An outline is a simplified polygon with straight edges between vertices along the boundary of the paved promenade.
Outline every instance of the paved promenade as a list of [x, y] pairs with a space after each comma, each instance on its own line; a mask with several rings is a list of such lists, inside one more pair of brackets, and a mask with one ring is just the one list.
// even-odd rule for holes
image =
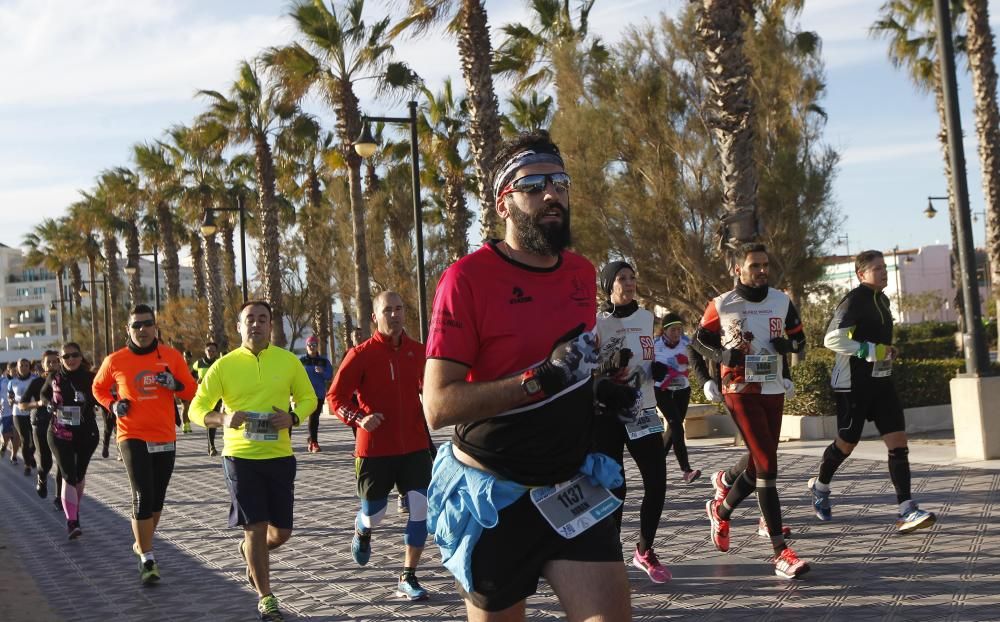
[[[940, 459], [948, 443], [912, 443], [913, 489], [922, 506], [938, 513], [939, 524], [930, 530], [902, 537], [893, 532], [895, 505], [884, 459], [850, 459], [834, 482], [835, 522], [820, 524], [812, 518], [805, 482], [815, 468], [822, 446], [783, 445], [779, 486], [787, 524], [793, 529], [795, 549], [814, 566], [803, 582], [787, 582], [772, 575], [767, 541], [755, 535], [758, 512], [752, 497], [734, 515], [731, 552], [721, 555], [710, 544], [703, 502], [712, 493], [707, 474], [734, 461], [740, 451], [717, 441], [692, 442], [692, 464], [706, 473], [691, 486], [681, 485], [674, 458], [668, 462], [668, 495], [655, 550], [675, 575], [668, 585], [654, 585], [630, 565], [635, 620], [792, 620], [860, 622], [870, 620], [1000, 620], [1000, 472], [994, 462], [972, 468]], [[120, 620], [255, 620], [255, 596], [245, 581], [236, 546], [240, 532], [226, 528], [228, 503], [218, 459], [205, 456], [205, 430], [179, 438], [178, 458], [155, 548], [163, 579], [158, 586], [142, 589], [130, 543], [128, 485], [122, 463], [97, 455], [91, 466], [81, 515], [84, 537], [67, 542], [63, 515], [35, 494], [32, 480], [4, 460], [0, 467], [0, 618], [3, 622], [58, 620], [78, 622]], [[296, 529], [292, 539], [272, 556], [272, 586], [290, 620], [463, 620], [464, 609], [432, 543], [428, 545], [419, 577], [433, 597], [424, 603], [403, 603], [392, 597], [401, 561], [403, 519], [391, 501], [387, 518], [374, 534], [372, 562], [360, 570], [349, 557], [355, 503], [350, 431], [327, 418], [321, 429], [322, 454], [304, 454], [305, 430], [296, 433], [299, 471], [296, 486]], [[529, 600], [529, 619], [561, 618], [554, 594], [543, 584], [540, 594]], [[636, 540], [638, 499], [633, 494], [626, 507], [625, 547], [630, 550]], [[641, 489], [637, 472], [628, 461], [631, 490]], [[871, 457], [885, 454], [872, 444]]]

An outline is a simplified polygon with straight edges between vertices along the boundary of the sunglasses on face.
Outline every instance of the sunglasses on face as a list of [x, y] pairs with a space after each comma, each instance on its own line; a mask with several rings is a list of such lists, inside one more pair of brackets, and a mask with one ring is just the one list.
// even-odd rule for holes
[[131, 328], [136, 330], [140, 329], [144, 327], [151, 327], [155, 325], [155, 320], [151, 319], [143, 320], [132, 322], [130, 325]]
[[74, 359], [81, 358], [81, 353], [77, 352], [68, 352], [61, 356], [62, 360], [67, 361]]
[[567, 192], [571, 184], [570, 176], [564, 172], [559, 173], [541, 174], [534, 174], [521, 177], [510, 182], [505, 190], [502, 194], [513, 192], [520, 192], [528, 194], [535, 194], [544, 191], [550, 181], [554, 187], [558, 192], [563, 193]]

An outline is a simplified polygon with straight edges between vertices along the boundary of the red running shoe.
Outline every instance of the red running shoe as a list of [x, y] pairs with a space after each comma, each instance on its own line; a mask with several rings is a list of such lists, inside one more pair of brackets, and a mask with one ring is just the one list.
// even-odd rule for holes
[[711, 538], [716, 549], [722, 552], [728, 552], [730, 540], [729, 533], [729, 525], [730, 521], [723, 519], [718, 516], [718, 508], [722, 502], [716, 499], [706, 501], [706, 509], [711, 525]]
[[795, 552], [790, 548], [786, 548], [774, 559], [775, 569], [775, 574], [780, 577], [787, 579], [798, 579], [811, 569], [808, 563], [798, 558]]

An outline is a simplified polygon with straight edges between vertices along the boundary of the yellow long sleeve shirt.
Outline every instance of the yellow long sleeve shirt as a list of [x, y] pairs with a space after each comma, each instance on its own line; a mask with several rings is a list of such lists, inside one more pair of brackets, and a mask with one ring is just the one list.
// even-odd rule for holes
[[[198, 387], [197, 392], [190, 406], [189, 417], [196, 424], [204, 426], [205, 417], [221, 399], [225, 412], [273, 413], [272, 406], [288, 411], [291, 402], [295, 413], [302, 420], [314, 411], [318, 401], [305, 369], [296, 356], [285, 349], [270, 345], [255, 356], [247, 347], [240, 347], [223, 356], [209, 368]], [[224, 445], [223, 455], [247, 459], [269, 459], [289, 456], [293, 454], [288, 429], [278, 430], [275, 435], [265, 428], [251, 422], [238, 428], [224, 428]]]

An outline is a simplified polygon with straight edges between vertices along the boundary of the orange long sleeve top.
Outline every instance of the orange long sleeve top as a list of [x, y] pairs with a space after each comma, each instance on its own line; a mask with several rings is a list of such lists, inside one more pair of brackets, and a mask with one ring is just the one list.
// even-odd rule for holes
[[[126, 348], [119, 349], [105, 358], [94, 380], [92, 393], [102, 405], [110, 410], [112, 402], [118, 399], [127, 399], [132, 403], [126, 416], [117, 419], [117, 440], [138, 439], [150, 442], [170, 442], [176, 440], [175, 416], [176, 408], [174, 399], [192, 400], [198, 387], [180, 351], [159, 343], [151, 353], [137, 354]], [[184, 386], [179, 392], [172, 391], [156, 383], [155, 378], [157, 374], [168, 370]], [[113, 388], [117, 396], [112, 395]]]

